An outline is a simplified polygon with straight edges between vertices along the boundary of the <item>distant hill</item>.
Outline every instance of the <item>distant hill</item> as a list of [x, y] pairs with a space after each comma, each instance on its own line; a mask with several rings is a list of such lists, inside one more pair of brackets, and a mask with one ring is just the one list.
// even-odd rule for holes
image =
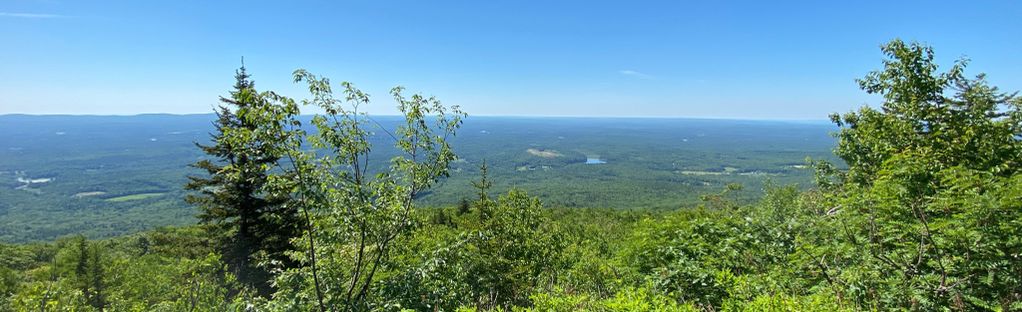
[[[835, 129], [828, 123], [734, 120], [651, 118], [469, 117], [453, 143], [461, 159], [453, 165], [452, 176], [419, 199], [423, 206], [449, 205], [473, 196], [470, 181], [478, 178], [478, 165], [485, 159], [490, 166], [496, 189], [521, 188], [541, 198], [548, 206], [670, 209], [695, 205], [699, 194], [718, 191], [725, 183], [740, 182], [747, 186], [749, 197], [755, 196], [766, 179], [781, 184], [809, 182], [811, 174], [801, 166], [806, 157], [833, 159], [830, 150], [835, 142], [828, 134]], [[92, 237], [105, 237], [167, 225], [194, 223], [194, 210], [182, 201], [186, 176], [200, 173], [188, 166], [203, 156], [193, 143], [207, 141], [214, 114], [191, 115], [152, 114], [132, 116], [0, 115], [0, 220], [0, 241], [40, 240], [80, 232]], [[377, 130], [373, 167], [380, 169], [395, 152], [381, 128]], [[395, 116], [376, 116], [374, 120], [389, 127], [400, 122]]]

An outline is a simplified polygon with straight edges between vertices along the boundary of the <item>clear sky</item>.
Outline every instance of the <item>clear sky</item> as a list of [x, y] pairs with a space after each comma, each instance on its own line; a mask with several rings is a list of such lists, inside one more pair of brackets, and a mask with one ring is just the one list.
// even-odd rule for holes
[[339, 81], [351, 81], [375, 97], [370, 112], [387, 115], [397, 112], [386, 91], [395, 84], [460, 105], [472, 115], [615, 116], [664, 116], [772, 119], [824, 119], [829, 112], [844, 111], [879, 101], [861, 92], [853, 81], [881, 64], [879, 45], [895, 37], [932, 44], [944, 65], [963, 55], [973, 59], [968, 73], [988, 72], [990, 81], [1006, 90], [1022, 90], [1022, 1], [753, 1], [743, 2], [721, 1], [320, 1], [179, 1], [1, 0], [0, 15], [0, 113], [71, 114], [207, 113], [233, 83], [233, 72], [243, 56], [260, 89], [273, 89], [297, 97], [304, 95], [291, 81], [290, 72], [301, 67]]

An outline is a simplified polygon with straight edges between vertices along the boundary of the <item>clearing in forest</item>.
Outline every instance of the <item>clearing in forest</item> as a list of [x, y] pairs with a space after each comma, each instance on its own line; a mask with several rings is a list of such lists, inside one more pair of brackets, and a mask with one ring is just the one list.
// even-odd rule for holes
[[546, 158], [552, 158], [561, 157], [564, 155], [554, 150], [545, 150], [541, 149], [529, 148], [527, 152], [535, 156]]
[[145, 199], [160, 196], [166, 193], [138, 193], [140, 194], [135, 194], [115, 197], [106, 199], [106, 201], [111, 202], [121, 202], [137, 200]]

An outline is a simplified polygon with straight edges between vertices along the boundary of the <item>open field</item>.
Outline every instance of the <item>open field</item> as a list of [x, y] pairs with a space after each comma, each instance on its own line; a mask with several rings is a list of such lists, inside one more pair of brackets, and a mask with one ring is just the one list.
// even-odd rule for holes
[[164, 195], [166, 193], [139, 193], [141, 194], [136, 194], [121, 196], [105, 199], [106, 201], [111, 202], [124, 202], [131, 201], [140, 200], [157, 197]]

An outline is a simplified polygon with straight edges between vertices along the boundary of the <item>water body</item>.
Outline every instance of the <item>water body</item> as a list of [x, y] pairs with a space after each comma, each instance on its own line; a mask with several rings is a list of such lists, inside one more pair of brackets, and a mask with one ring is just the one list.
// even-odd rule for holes
[[607, 163], [607, 162], [598, 158], [590, 158], [588, 156], [585, 163], [591, 165], [599, 164], [603, 164]]

